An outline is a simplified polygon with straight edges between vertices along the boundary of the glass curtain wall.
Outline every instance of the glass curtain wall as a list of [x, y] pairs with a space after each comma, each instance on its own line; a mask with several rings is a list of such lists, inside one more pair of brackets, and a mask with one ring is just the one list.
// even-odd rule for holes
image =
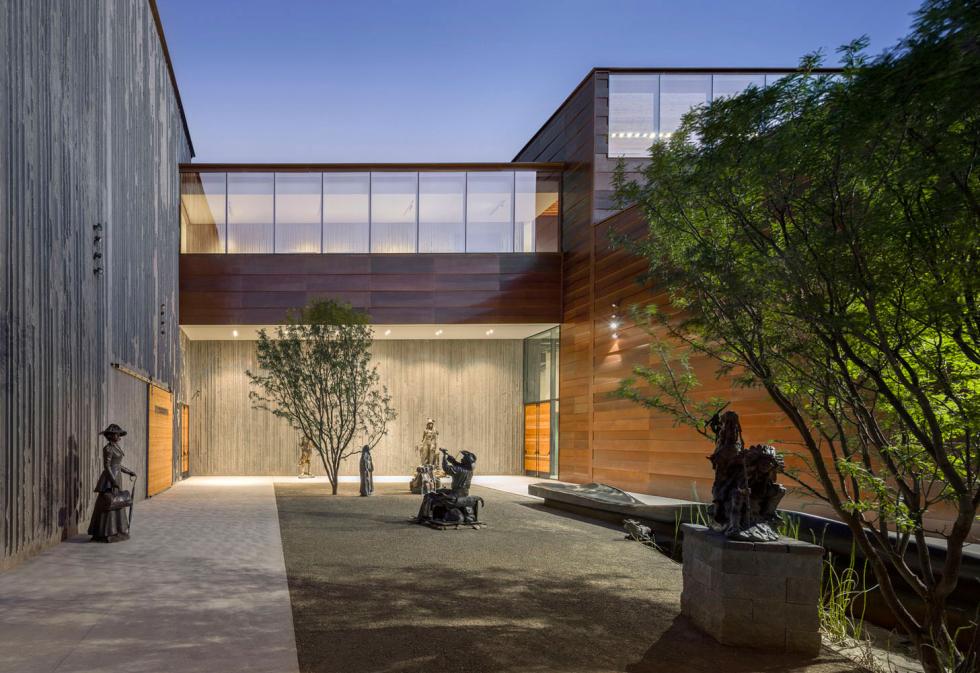
[[181, 253], [510, 253], [557, 252], [559, 248], [559, 197], [561, 173], [530, 171], [445, 171], [325, 172], [187, 172], [181, 175]]
[[683, 115], [698, 105], [710, 104], [714, 100], [739, 94], [750, 86], [763, 87], [788, 74], [718, 73], [631, 73], [609, 74], [609, 124], [608, 157], [648, 157], [651, 145], [657, 140], [666, 140], [679, 128]]
[[555, 327], [525, 339], [523, 376], [524, 392], [524, 467], [526, 475], [549, 478], [558, 478], [558, 388], [559, 328]]

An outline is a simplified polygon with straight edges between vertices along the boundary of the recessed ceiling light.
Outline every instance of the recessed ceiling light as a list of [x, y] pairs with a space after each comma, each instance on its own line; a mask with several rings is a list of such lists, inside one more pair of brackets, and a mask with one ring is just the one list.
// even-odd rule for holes
[[387, 336], [391, 334], [391, 329], [387, 329], [384, 333], [385, 336]]
[[493, 334], [494, 332], [493, 328], [488, 330], [484, 333], [489, 336]]
[[240, 335], [239, 334], [238, 330], [232, 330], [232, 336], [236, 338]]
[[435, 331], [435, 335], [438, 336], [443, 334], [443, 330], [441, 329], [439, 329]]

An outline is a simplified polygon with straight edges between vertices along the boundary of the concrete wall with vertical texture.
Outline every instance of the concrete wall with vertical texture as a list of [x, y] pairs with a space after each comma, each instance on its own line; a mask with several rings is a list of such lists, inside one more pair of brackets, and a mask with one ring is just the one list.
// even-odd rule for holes
[[[387, 387], [398, 415], [374, 453], [376, 475], [410, 475], [419, 461], [414, 447], [419, 443], [427, 415], [435, 419], [440, 445], [456, 453], [465, 448], [478, 456], [477, 474], [522, 474], [523, 409], [522, 394], [523, 343], [518, 340], [378, 340], [372, 346], [373, 362], [377, 365], [381, 383]], [[244, 371], [258, 369], [254, 341], [191, 341], [189, 351], [191, 422], [191, 475], [291, 475], [297, 472], [299, 435], [286, 422], [267, 411], [252, 408], [248, 396], [251, 387]], [[341, 474], [357, 474], [357, 457], [348, 459]], [[324, 475], [324, 469], [315, 455], [313, 474]]]
[[[108, 0], [101, 2], [43, 2], [39, 0], [8, 0], [0, 4], [0, 314], [0, 569], [87, 526], [92, 504], [92, 487], [101, 465], [99, 431], [118, 414], [139, 423], [133, 400], [123, 400], [132, 383], [112, 382], [114, 361], [176, 387], [180, 357], [177, 343], [178, 163], [190, 160], [191, 152], [151, 4], [142, 0]], [[127, 437], [123, 449], [139, 464], [140, 441], [138, 431]]]

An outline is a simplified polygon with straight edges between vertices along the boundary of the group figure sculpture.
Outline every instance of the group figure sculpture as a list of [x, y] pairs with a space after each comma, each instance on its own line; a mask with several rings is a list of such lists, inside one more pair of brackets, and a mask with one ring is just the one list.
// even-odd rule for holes
[[731, 539], [755, 542], [774, 541], [780, 537], [775, 527], [780, 521], [777, 509], [786, 489], [776, 482], [777, 474], [784, 469], [783, 458], [770, 445], [753, 445], [745, 449], [738, 415], [732, 411], [721, 413], [720, 409], [708, 422], [708, 426], [715, 435], [715, 449], [709, 459], [715, 472], [712, 494], [712, 504], [709, 509], [711, 527]]
[[476, 456], [468, 451], [462, 451], [459, 461], [445, 450], [440, 448], [442, 455], [442, 470], [452, 478], [451, 488], [439, 488], [423, 495], [423, 500], [415, 521], [438, 529], [455, 528], [462, 526], [478, 528], [484, 525], [479, 520], [479, 508], [484, 504], [481, 497], [469, 495], [476, 460]]
[[94, 490], [98, 494], [88, 529], [92, 541], [110, 543], [128, 540], [133, 508], [132, 487], [127, 490], [122, 489], [121, 474], [127, 474], [134, 482], [137, 474], [121, 464], [125, 454], [119, 445], [120, 440], [128, 433], [118, 425], [113, 423], [100, 433], [108, 441], [102, 450], [103, 468]]

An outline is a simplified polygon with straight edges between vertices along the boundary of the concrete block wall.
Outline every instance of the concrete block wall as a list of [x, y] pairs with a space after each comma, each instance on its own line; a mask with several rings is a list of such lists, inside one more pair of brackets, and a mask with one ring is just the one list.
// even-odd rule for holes
[[758, 543], [733, 541], [702, 526], [683, 525], [683, 571], [682, 612], [700, 628], [725, 645], [771, 649], [816, 656], [820, 648], [818, 608], [823, 548], [786, 537], [771, 543]]

